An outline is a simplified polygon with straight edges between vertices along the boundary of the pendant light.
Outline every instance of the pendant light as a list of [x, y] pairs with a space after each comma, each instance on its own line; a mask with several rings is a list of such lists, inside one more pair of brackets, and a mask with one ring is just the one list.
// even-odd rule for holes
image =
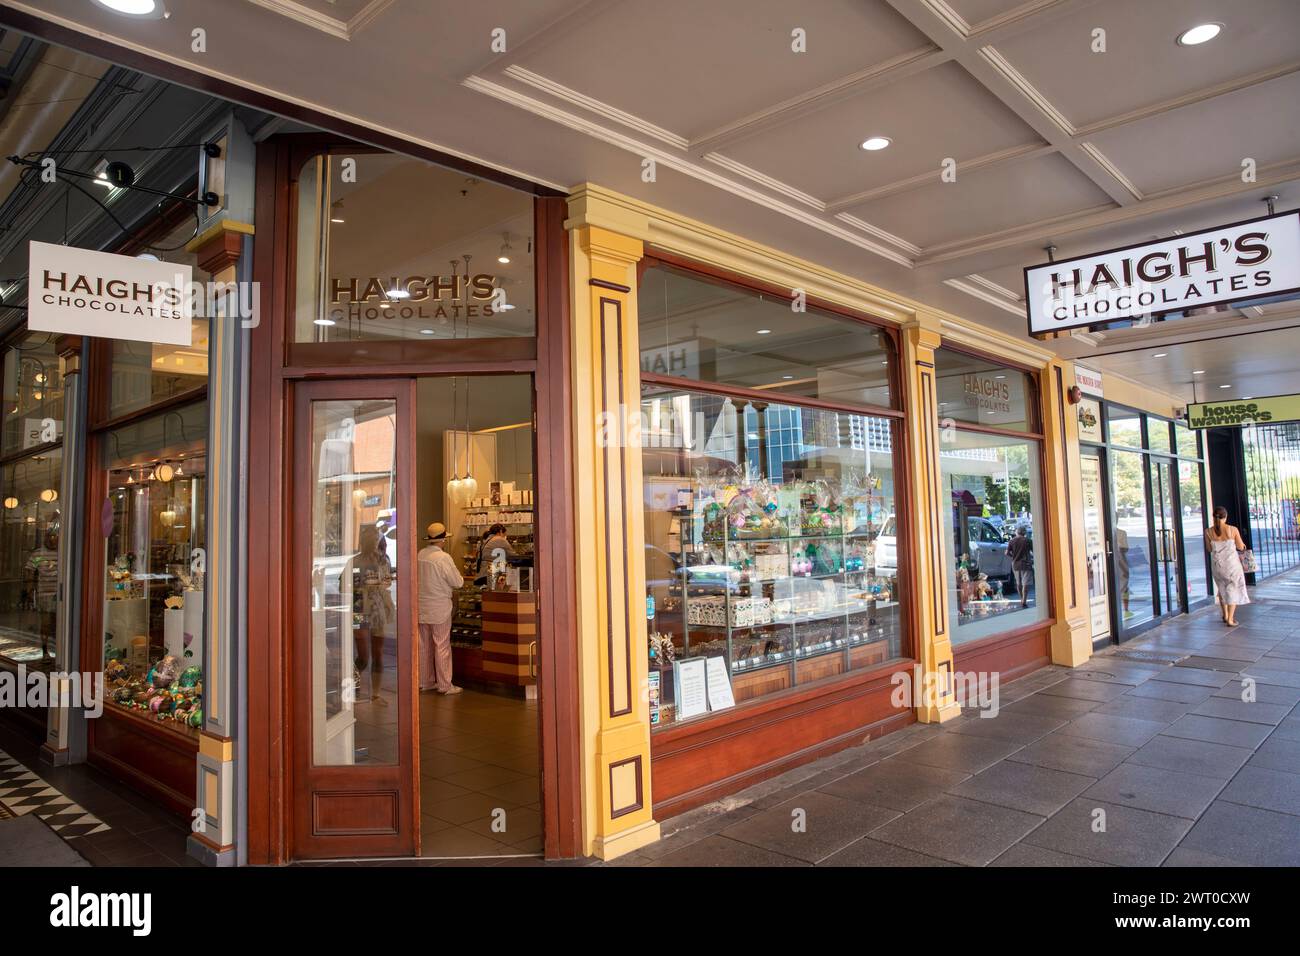
[[[450, 501], [455, 504], [459, 503], [462, 492], [462, 484], [459, 475], [459, 464], [457, 453], [457, 379], [453, 375], [452, 380], [453, 387], [451, 423], [452, 443], [451, 468], [452, 478], [447, 481], [447, 493]], [[454, 259], [450, 260], [454, 290], [458, 262]], [[455, 319], [453, 313], [453, 339], [455, 336]]]

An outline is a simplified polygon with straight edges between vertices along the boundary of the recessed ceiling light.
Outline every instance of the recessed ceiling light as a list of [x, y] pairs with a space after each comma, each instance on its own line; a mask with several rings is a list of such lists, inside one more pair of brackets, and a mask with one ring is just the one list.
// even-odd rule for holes
[[792, 375], [788, 375], [788, 374], [782, 376], [784, 380], [792, 380], [794, 376]]
[[509, 264], [511, 260], [508, 256], [503, 254], [498, 257], [497, 261], [501, 264]]
[[313, 324], [320, 326], [333, 326], [336, 324], [334, 320], [327, 318], [320, 318], [313, 320]]
[[1197, 375], [1204, 374], [1204, 370], [1194, 370], [1192, 374]]
[[383, 302], [379, 304], [381, 309], [391, 309], [392, 307], [391, 303], [387, 302]]
[[390, 299], [405, 299], [410, 297], [411, 293], [404, 288], [394, 287], [386, 292], [386, 296]]
[[98, 5], [115, 13], [135, 17], [156, 19], [169, 16], [160, 0], [92, 0]]
[[883, 150], [891, 144], [891, 138], [880, 136], [874, 136], [864, 140], [861, 144], [861, 149], [869, 151], [876, 151]]
[[345, 219], [338, 217], [331, 217], [330, 222], [336, 224], [341, 224], [345, 223]]
[[1199, 24], [1185, 31], [1178, 36], [1177, 41], [1179, 45], [1188, 46], [1200, 45], [1213, 39], [1221, 32], [1223, 24], [1215, 22]]
[[1221, 389], [1226, 389], [1234, 387], [1230, 384], [1225, 384], [1217, 386]]
[[756, 334], [761, 335], [766, 335], [771, 333], [771, 329], [760, 329], [756, 330]]
[[420, 334], [425, 335], [433, 335], [435, 330], [426, 328], [420, 330]]
[[995, 379], [1002, 380], [1006, 379], [1007, 376], [1004, 374], [999, 374], [995, 376]]
[[1155, 358], [1162, 358], [1167, 356], [1167, 353], [1156, 353], [1152, 356]]

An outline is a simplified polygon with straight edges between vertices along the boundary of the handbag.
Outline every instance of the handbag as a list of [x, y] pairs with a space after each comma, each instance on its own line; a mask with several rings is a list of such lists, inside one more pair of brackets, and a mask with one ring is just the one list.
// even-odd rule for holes
[[1242, 568], [1244, 573], [1256, 573], [1258, 570], [1258, 564], [1252, 549], [1247, 549], [1240, 553], [1240, 557]]

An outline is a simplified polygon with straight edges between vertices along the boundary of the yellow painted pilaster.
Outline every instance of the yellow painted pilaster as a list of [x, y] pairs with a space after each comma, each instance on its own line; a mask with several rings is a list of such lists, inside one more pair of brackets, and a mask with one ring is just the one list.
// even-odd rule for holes
[[941, 722], [961, 714], [953, 689], [953, 656], [948, 613], [943, 534], [941, 517], [940, 448], [934, 354], [941, 341], [939, 317], [919, 311], [915, 319], [903, 326], [902, 380], [908, 414], [905, 422], [912, 454], [907, 497], [913, 502], [910, 535], [917, 644], [916, 657], [922, 672], [922, 687], [936, 689], [916, 702], [916, 716], [920, 722]]
[[1073, 363], [1051, 360], [1043, 367], [1041, 395], [1045, 450], [1044, 496], [1051, 525], [1050, 572], [1055, 623], [1051, 635], [1052, 663], [1067, 666], [1078, 666], [1090, 658], [1092, 649], [1080, 463], [1077, 406], [1070, 403], [1068, 394], [1075, 384]]
[[639, 352], [636, 303], [637, 265], [643, 251], [642, 241], [574, 219], [569, 222], [573, 268], [572, 299], [572, 376], [575, 492], [576, 501], [574, 554], [585, 556], [583, 574], [578, 576], [578, 627], [583, 748], [584, 838], [586, 852], [607, 860], [659, 839], [659, 828], [651, 812], [650, 732], [647, 678], [642, 470], [639, 446], [627, 440], [627, 422], [639, 420]]

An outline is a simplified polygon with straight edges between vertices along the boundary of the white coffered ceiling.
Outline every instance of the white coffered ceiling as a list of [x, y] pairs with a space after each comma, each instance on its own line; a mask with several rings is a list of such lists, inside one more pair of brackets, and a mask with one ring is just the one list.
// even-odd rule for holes
[[[485, 0], [453, 3], [410, 0], [168, 0], [169, 20], [141, 22], [115, 16], [86, 0], [11, 1], [8, 5], [315, 108], [559, 187], [595, 181], [1023, 337], [1022, 267], [1044, 261], [1049, 243], [1063, 257], [1260, 215], [1270, 194], [1280, 210], [1300, 207], [1300, 5], [1294, 0], [729, 0]], [[1300, 390], [1300, 302], [1052, 343], [1062, 353], [1192, 398], [1192, 365], [1228, 380], [1250, 378], [1250, 394]], [[1224, 24], [1221, 36], [1199, 47], [1179, 46], [1178, 34], [1207, 20]], [[1171, 338], [1208, 340], [1153, 364], [1142, 360]], [[892, 138], [888, 149], [866, 153], [858, 144], [873, 134]], [[191, 52], [191, 30], [206, 29], [207, 52]], [[807, 52], [790, 49], [795, 29], [806, 34]], [[505, 53], [489, 47], [497, 27], [505, 31]], [[656, 162], [655, 182], [641, 181], [646, 158]], [[955, 182], [941, 179], [945, 161], [955, 161]], [[1260, 348], [1293, 358], [1261, 361]]]

